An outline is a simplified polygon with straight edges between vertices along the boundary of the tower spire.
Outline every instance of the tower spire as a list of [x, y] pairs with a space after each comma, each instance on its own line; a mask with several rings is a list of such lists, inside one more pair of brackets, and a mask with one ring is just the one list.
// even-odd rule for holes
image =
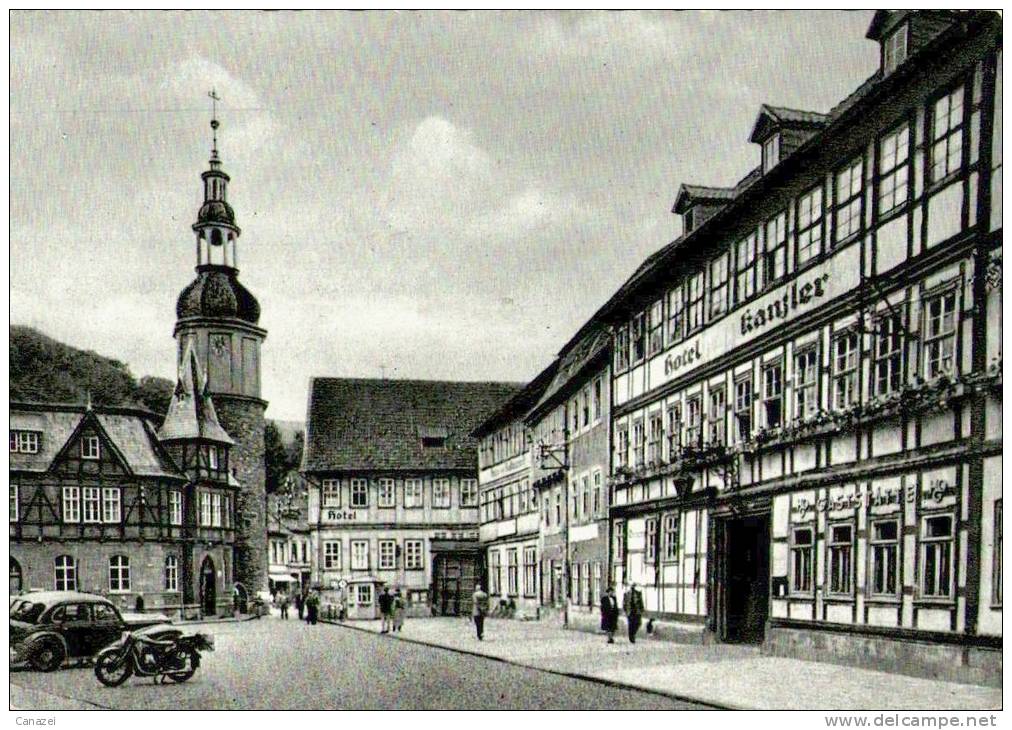
[[212, 169], [218, 169], [220, 163], [217, 146], [217, 130], [220, 124], [217, 118], [216, 105], [221, 99], [217, 94], [215, 89], [213, 89], [207, 94], [212, 101], [212, 115], [210, 125], [212, 132], [212, 149], [210, 162]]

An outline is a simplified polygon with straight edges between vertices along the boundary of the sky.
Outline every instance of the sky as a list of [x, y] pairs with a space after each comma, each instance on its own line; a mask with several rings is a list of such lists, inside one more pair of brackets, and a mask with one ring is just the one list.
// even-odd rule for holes
[[681, 234], [680, 219], [670, 212], [680, 183], [731, 186], [759, 163], [760, 150], [747, 139], [762, 102], [824, 112], [856, 88], [878, 66], [878, 46], [864, 37], [873, 12], [243, 12], [11, 12], [10, 22], [10, 322], [31, 325], [58, 340], [126, 362], [134, 375], [173, 377], [175, 299], [194, 276], [195, 246], [192, 232], [211, 144], [209, 89], [221, 95], [219, 146], [239, 227], [239, 279], [259, 298], [266, 338], [261, 385], [272, 419], [304, 420], [309, 377], [326, 376], [526, 381], [534, 377], [647, 256]]

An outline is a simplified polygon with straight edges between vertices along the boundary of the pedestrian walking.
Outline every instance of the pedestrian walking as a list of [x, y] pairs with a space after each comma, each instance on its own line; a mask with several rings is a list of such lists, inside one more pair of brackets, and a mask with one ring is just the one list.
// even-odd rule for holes
[[388, 586], [384, 586], [383, 590], [378, 599], [379, 607], [381, 615], [381, 634], [389, 633], [391, 626], [392, 620], [393, 603], [394, 597], [390, 594]]
[[608, 635], [607, 643], [614, 643], [614, 635], [617, 629], [619, 615], [619, 611], [614, 585], [610, 585], [601, 600], [601, 629]]
[[628, 634], [630, 643], [635, 643], [635, 639], [641, 623], [644, 606], [642, 594], [638, 587], [634, 582], [624, 596], [623, 607], [627, 617], [628, 629]]
[[318, 612], [320, 600], [318, 593], [314, 590], [306, 597], [307, 619], [311, 625], [316, 625], [318, 620]]
[[304, 606], [304, 598], [302, 592], [296, 592], [294, 600], [299, 620], [303, 620]]
[[393, 599], [392, 615], [393, 629], [394, 632], [401, 632], [404, 622], [406, 605], [401, 591], [398, 587], [395, 591]]
[[289, 598], [287, 593], [280, 593], [280, 604], [281, 618], [287, 620], [288, 618]]
[[479, 584], [472, 595], [472, 616], [477, 632], [477, 637], [479, 641], [483, 640], [484, 632], [484, 622], [489, 610], [489, 597], [480, 584]]

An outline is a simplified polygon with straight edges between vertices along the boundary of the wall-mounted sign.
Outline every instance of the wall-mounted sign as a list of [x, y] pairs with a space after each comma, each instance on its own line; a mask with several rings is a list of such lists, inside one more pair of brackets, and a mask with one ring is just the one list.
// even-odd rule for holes
[[788, 319], [798, 308], [804, 308], [811, 302], [825, 297], [826, 291], [825, 283], [831, 278], [828, 271], [812, 277], [808, 280], [800, 279], [784, 289], [782, 295], [758, 307], [745, 308], [740, 317], [740, 333], [744, 336], [767, 325]]
[[929, 502], [942, 502], [946, 497], [956, 495], [956, 488], [945, 479], [934, 479], [924, 484], [922, 491], [922, 500]]
[[357, 520], [358, 513], [354, 511], [346, 509], [325, 508], [323, 512], [323, 520], [330, 522], [336, 522], [353, 521]]
[[[878, 488], [871, 490], [855, 487], [853, 491], [847, 492], [829, 497], [821, 497], [813, 501], [806, 498], [800, 498], [793, 502], [791, 510], [799, 519], [803, 519], [811, 512], [832, 512], [879, 506], [894, 505], [899, 505], [903, 498], [903, 492], [901, 488]], [[916, 488], [914, 484], [908, 484], [905, 497], [907, 502], [913, 502], [916, 498]]]

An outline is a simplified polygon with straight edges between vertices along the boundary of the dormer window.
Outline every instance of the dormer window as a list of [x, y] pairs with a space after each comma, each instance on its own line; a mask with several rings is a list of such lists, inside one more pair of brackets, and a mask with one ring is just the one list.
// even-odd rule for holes
[[34, 431], [12, 430], [10, 433], [10, 453], [20, 453], [33, 454], [38, 452], [39, 448], [39, 433]]
[[687, 233], [691, 232], [695, 228], [694, 221], [694, 211], [690, 209], [686, 211], [683, 215], [683, 222], [684, 232]]
[[780, 134], [774, 134], [763, 142], [762, 151], [762, 168], [764, 174], [770, 171], [779, 162], [780, 156]]
[[883, 44], [883, 72], [886, 76], [896, 70], [896, 68], [906, 60], [908, 53], [908, 25], [904, 23], [897, 28], [891, 35], [886, 38]]
[[448, 430], [444, 427], [419, 427], [418, 432], [421, 442], [422, 449], [441, 449], [446, 447], [446, 443], [448, 436]]
[[81, 443], [81, 458], [89, 460], [98, 460], [100, 457], [100, 444], [98, 436], [94, 435], [89, 435], [82, 438]]
[[427, 449], [444, 448], [446, 441], [445, 437], [433, 436], [422, 436], [422, 446]]

